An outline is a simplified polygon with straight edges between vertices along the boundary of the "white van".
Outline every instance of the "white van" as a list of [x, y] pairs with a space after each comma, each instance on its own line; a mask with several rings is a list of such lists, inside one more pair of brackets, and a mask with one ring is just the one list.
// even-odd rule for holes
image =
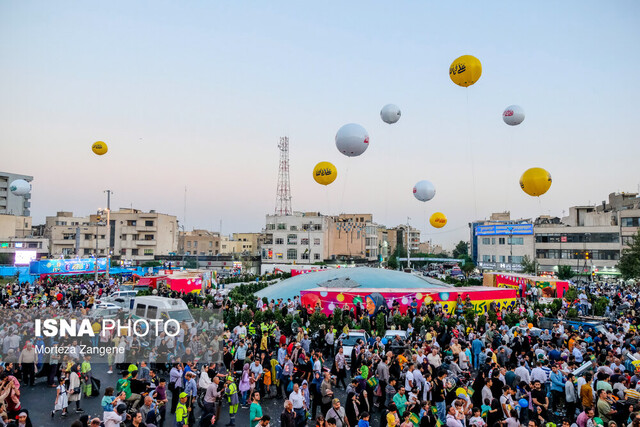
[[181, 323], [184, 321], [190, 328], [195, 321], [188, 309], [187, 305], [183, 300], [154, 296], [141, 296], [133, 299], [131, 307], [131, 314], [138, 318], [143, 318], [148, 320], [159, 319], [173, 319]]
[[98, 303], [109, 303], [117, 305], [127, 310], [131, 306], [131, 302], [138, 292], [137, 290], [128, 290], [126, 291], [118, 291], [111, 294], [103, 297], [99, 299]]

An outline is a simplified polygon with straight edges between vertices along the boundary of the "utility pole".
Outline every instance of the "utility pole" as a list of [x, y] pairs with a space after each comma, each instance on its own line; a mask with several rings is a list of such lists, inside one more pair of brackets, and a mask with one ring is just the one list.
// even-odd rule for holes
[[510, 265], [510, 273], [513, 273], [513, 255], [512, 251], [513, 247], [513, 226], [510, 226], [509, 229], [509, 235], [510, 253], [510, 257], [509, 261]]
[[410, 240], [410, 228], [409, 223], [410, 217], [407, 217], [407, 268], [410, 269], [410, 255], [411, 251]]
[[95, 243], [95, 253], [94, 257], [95, 269], [95, 274], [94, 279], [97, 283], [98, 279], [98, 250], [99, 226], [101, 219], [102, 212], [100, 209], [97, 213], [95, 225], [96, 226]]
[[110, 200], [112, 192], [111, 190], [106, 190], [103, 192], [107, 193], [107, 228], [106, 232], [107, 242], [107, 259], [106, 272], [105, 276], [108, 284], [109, 281], [110, 273], [111, 246], [111, 235], [110, 212]]

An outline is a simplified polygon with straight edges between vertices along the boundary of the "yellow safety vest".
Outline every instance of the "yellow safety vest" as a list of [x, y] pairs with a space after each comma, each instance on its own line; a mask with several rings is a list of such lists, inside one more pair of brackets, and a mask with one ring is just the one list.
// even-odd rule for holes
[[187, 418], [188, 411], [186, 405], [182, 403], [178, 403], [175, 414], [176, 416], [176, 422], [185, 422]]
[[227, 395], [228, 397], [228, 401], [230, 404], [232, 396], [236, 394], [237, 392], [237, 386], [234, 384], [236, 383], [231, 383], [230, 385], [229, 383]]

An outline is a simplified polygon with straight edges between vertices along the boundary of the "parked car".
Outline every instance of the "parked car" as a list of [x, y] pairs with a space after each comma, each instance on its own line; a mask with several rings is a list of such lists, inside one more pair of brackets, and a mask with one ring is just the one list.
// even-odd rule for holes
[[408, 334], [406, 330], [386, 330], [384, 337], [387, 341], [385, 349], [390, 349], [395, 355], [403, 353], [405, 349], [409, 348], [405, 342], [408, 338]]
[[346, 337], [341, 340], [344, 353], [346, 361], [348, 367], [350, 367], [351, 359], [351, 354], [354, 347], [358, 340], [361, 340], [365, 343], [367, 343], [369, 339], [369, 335], [364, 330], [360, 329], [351, 329]]

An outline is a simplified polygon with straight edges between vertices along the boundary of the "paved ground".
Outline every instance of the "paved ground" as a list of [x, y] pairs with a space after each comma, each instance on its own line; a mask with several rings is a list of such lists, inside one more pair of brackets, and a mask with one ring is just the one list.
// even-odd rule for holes
[[[47, 386], [45, 378], [38, 378], [34, 387], [21, 387], [21, 400], [23, 408], [29, 410], [32, 421], [34, 427], [49, 426], [68, 426], [82, 415], [75, 412], [75, 402], [69, 406], [69, 415], [65, 418], [60, 418], [60, 411], [52, 420], [51, 415], [56, 393], [54, 388]], [[91, 418], [97, 416], [102, 418], [102, 410], [100, 403], [105, 388], [110, 386], [114, 387], [119, 377], [116, 373], [107, 375], [107, 368], [106, 364], [92, 363], [93, 373], [95, 377], [102, 381], [100, 397], [82, 398], [81, 407]], [[272, 417], [271, 426], [280, 426], [280, 414], [283, 408], [283, 399], [266, 399], [262, 401], [263, 413]], [[240, 408], [235, 424], [242, 427], [249, 427], [249, 410]], [[220, 427], [229, 422], [228, 406], [223, 403], [220, 420], [217, 425]], [[175, 418], [168, 413], [165, 427], [173, 427]], [[336, 396], [344, 403], [345, 395], [343, 390], [336, 390]], [[379, 426], [379, 416], [377, 415], [371, 419], [373, 427]], [[196, 420], [199, 421], [201, 410], [196, 408]], [[308, 425], [314, 425], [309, 420]]]

